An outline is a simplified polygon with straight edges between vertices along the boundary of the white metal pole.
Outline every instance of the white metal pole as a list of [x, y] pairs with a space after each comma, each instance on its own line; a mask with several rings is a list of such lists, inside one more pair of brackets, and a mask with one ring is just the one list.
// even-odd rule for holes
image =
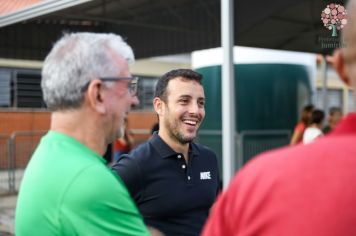
[[327, 88], [328, 72], [327, 74], [328, 69], [328, 65], [325, 54], [324, 56], [323, 54], [322, 64], [321, 64], [323, 76], [322, 81], [323, 79], [322, 86], [322, 103], [323, 101], [322, 107], [325, 113], [327, 114], [328, 111], [327, 110], [329, 105], [328, 102], [328, 92]]
[[236, 143], [235, 138], [235, 134], [236, 130], [235, 125], [235, 95], [233, 53], [234, 35], [233, 18], [233, 0], [221, 0], [221, 31], [223, 55], [222, 72], [222, 79], [221, 77], [222, 85], [222, 128], [223, 174], [223, 185], [225, 189], [227, 187], [232, 177], [234, 168], [235, 148]]

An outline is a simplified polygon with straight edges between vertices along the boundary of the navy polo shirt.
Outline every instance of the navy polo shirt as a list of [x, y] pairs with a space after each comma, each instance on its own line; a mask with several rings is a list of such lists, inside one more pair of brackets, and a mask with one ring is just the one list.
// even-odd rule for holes
[[182, 154], [174, 151], [155, 133], [151, 139], [140, 145], [128, 154], [123, 156], [113, 167], [124, 182], [135, 201], [147, 225], [154, 227], [158, 229], [168, 236], [182, 235], [186, 236], [193, 235], [199, 235], [206, 220], [210, 209], [216, 198], [219, 187], [219, 179], [218, 166], [216, 156], [208, 147], [191, 142], [189, 148], [189, 160], [187, 164]]

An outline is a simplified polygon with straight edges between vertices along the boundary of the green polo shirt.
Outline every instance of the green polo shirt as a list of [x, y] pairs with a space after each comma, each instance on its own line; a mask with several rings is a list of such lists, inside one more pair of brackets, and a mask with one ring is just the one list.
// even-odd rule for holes
[[137, 236], [149, 234], [138, 211], [122, 181], [112, 172], [108, 169], [103, 158], [76, 140], [66, 135], [50, 130], [42, 139], [31, 159], [26, 169], [19, 193], [16, 211], [16, 217], [15, 227], [17, 236], [28, 235], [87, 235], [132, 235]]

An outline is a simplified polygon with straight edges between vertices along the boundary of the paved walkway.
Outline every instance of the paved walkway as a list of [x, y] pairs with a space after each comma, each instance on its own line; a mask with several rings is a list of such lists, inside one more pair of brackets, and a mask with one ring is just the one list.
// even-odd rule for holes
[[[9, 192], [9, 172], [2, 170], [0, 172], [0, 236], [14, 236], [14, 226], [15, 210], [17, 198], [17, 195], [14, 194], [10, 195]], [[22, 169], [18, 169], [13, 173], [13, 177], [15, 180], [13, 184], [16, 190], [18, 190], [21, 181], [23, 176], [24, 170]]]
[[14, 223], [15, 209], [17, 197], [16, 195], [5, 195], [1, 196], [0, 194], [0, 236], [10, 236], [14, 235]]

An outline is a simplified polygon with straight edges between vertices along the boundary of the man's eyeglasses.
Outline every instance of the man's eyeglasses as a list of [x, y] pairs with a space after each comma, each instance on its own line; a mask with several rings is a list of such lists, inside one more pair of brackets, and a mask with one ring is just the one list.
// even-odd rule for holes
[[[128, 80], [131, 82], [128, 84], [128, 88], [131, 95], [137, 95], [137, 91], [138, 83], [139, 78], [137, 77], [103, 77], [98, 79], [102, 80], [100, 81], [106, 82], [104, 81], [109, 81], [113, 82], [123, 80]], [[86, 91], [88, 88], [91, 81], [89, 81], [81, 88], [82, 92]]]
[[137, 77], [103, 77], [99, 79], [102, 81], [115, 81], [124, 80], [128, 80], [130, 81], [128, 87], [130, 94], [135, 95], [137, 94], [138, 80], [140, 79]]

